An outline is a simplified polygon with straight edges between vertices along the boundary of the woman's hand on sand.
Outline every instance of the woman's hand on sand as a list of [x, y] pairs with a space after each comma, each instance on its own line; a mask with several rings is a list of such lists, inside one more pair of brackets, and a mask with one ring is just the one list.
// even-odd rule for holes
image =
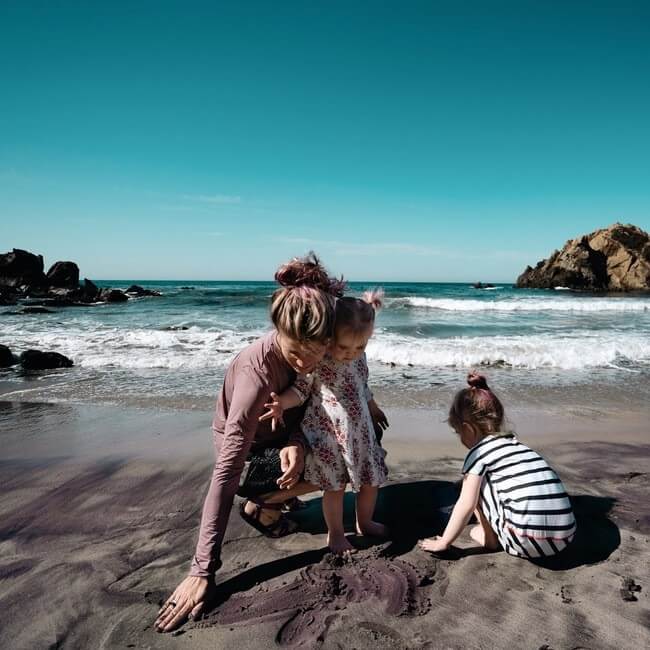
[[189, 618], [198, 618], [203, 610], [209, 594], [209, 578], [194, 576], [187, 576], [178, 586], [159, 611], [154, 626], [158, 632], [169, 632], [183, 623]]
[[435, 537], [423, 539], [418, 542], [419, 547], [425, 551], [437, 553], [447, 551], [450, 545], [443, 541], [442, 537], [436, 535]]
[[283, 415], [284, 409], [279, 397], [276, 393], [272, 392], [270, 394], [271, 398], [270, 402], [264, 404], [264, 407], [268, 409], [263, 415], [259, 417], [259, 422], [271, 419], [271, 423], [272, 431], [275, 431], [278, 423], [284, 427]]
[[304, 451], [301, 445], [287, 445], [279, 451], [281, 469], [284, 473], [277, 479], [277, 483], [280, 489], [289, 489], [295, 486], [299, 480], [304, 468]]

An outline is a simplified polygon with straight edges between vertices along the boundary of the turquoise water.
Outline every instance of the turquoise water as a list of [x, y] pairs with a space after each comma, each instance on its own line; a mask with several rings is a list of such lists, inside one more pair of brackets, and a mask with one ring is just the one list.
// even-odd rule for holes
[[[374, 384], [418, 390], [424, 386], [457, 385], [469, 368], [479, 366], [506, 384], [583, 386], [592, 382], [623, 386], [631, 381], [647, 383], [650, 367], [650, 300], [649, 296], [589, 295], [560, 290], [519, 290], [500, 284], [489, 290], [478, 290], [467, 284], [385, 283], [385, 307], [378, 315], [375, 334], [367, 349]], [[0, 308], [1, 341], [17, 353], [29, 348], [58, 351], [74, 359], [75, 369], [25, 377], [17, 368], [0, 375], [0, 391], [9, 398], [28, 399], [111, 401], [131, 400], [192, 407], [213, 399], [227, 364], [239, 350], [269, 329], [268, 304], [275, 285], [270, 282], [105, 281], [97, 284], [125, 288], [133, 282], [162, 292], [162, 297], [134, 299], [126, 303], [59, 309], [48, 315], [16, 315], [12, 307]], [[352, 282], [350, 292], [357, 295], [373, 285]]]

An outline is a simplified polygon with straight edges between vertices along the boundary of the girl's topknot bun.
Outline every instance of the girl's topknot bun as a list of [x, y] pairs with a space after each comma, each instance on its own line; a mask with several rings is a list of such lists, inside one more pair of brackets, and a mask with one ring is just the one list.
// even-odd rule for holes
[[467, 382], [470, 387], [478, 389], [489, 390], [486, 378], [482, 375], [474, 371], [473, 371], [468, 374], [467, 378]]
[[346, 286], [345, 280], [330, 277], [315, 253], [311, 251], [304, 258], [295, 258], [280, 266], [275, 275], [275, 280], [282, 286], [289, 289], [304, 287], [319, 289], [336, 297], [342, 296]]
[[367, 303], [373, 308], [375, 312], [379, 311], [383, 306], [384, 290], [380, 288], [375, 289], [364, 292], [362, 299]]

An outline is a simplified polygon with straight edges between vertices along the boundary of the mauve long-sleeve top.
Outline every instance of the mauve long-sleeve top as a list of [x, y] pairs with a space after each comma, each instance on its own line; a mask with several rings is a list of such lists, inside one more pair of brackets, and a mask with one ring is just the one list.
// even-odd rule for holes
[[271, 392], [281, 393], [295, 382], [296, 373], [283, 357], [277, 342], [277, 332], [273, 331], [259, 339], [240, 352], [231, 363], [227, 370], [222, 388], [217, 400], [216, 410], [212, 426], [215, 449], [215, 464], [208, 493], [204, 503], [198, 542], [189, 575], [207, 577], [212, 576], [221, 565], [220, 550], [234, 499], [247, 456], [252, 446], [281, 446], [291, 441], [305, 445], [299, 426], [304, 409], [300, 407], [288, 410], [284, 414], [285, 427], [277, 427], [274, 433], [271, 428], [271, 421], [258, 422]]

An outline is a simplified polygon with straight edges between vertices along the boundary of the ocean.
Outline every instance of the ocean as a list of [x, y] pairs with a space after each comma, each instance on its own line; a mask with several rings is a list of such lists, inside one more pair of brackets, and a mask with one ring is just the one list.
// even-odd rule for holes
[[[585, 393], [623, 405], [627, 396], [636, 403], [650, 397], [650, 297], [641, 295], [587, 295], [564, 290], [519, 290], [505, 284], [478, 290], [467, 284], [419, 283], [384, 283], [385, 306], [377, 318], [375, 333], [367, 348], [372, 386], [390, 403], [414, 406], [448, 402], [451, 392], [462, 386], [468, 369], [479, 367], [495, 387], [529, 400], [570, 403], [572, 394], [585, 404]], [[74, 360], [74, 368], [31, 374], [17, 367], [0, 372], [0, 399], [26, 401], [87, 402], [181, 409], [209, 409], [215, 398], [227, 366], [237, 352], [270, 328], [268, 305], [275, 286], [272, 282], [99, 281], [98, 285], [124, 289], [133, 283], [162, 292], [162, 297], [145, 297], [121, 303], [59, 309], [51, 314], [17, 315], [14, 307], [0, 307], [0, 340], [17, 354], [30, 348], [60, 352]], [[349, 292], [356, 295], [376, 285], [352, 282]]]

